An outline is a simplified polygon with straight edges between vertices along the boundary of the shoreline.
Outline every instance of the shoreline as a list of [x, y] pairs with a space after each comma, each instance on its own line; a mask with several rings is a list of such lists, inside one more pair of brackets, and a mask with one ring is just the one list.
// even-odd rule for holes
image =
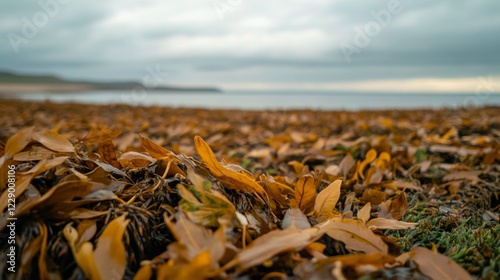
[[191, 88], [187, 87], [146, 87], [140, 84], [118, 84], [80, 83], [60, 83], [62, 84], [32, 83], [21, 84], [15, 83], [0, 83], [0, 94], [14, 94], [33, 93], [37, 92], [50, 94], [86, 92], [87, 91], [109, 91], [132, 90], [136, 90], [176, 92], [218, 93], [223, 93], [223, 91], [217, 88], [206, 87], [195, 87]]

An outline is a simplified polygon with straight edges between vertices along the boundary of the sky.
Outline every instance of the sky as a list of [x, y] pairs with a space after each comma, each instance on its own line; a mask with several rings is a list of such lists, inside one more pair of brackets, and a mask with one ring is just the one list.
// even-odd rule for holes
[[52, 74], [69, 79], [105, 81], [110, 80], [137, 80], [154, 87], [160, 84], [183, 85], [211, 85], [231, 90], [288, 90], [292, 89], [311, 90], [397, 92], [473, 92], [480, 87], [500, 91], [500, 1], [484, 0], [453, 0], [445, 1], [423, 0], [381, 0], [365, 1], [289, 0], [285, 1], [267, 0], [145, 0], [139, 1], [125, 0], [89, 1], [67, 0], [1, 1], [0, 8], [0, 69], [31, 74]]

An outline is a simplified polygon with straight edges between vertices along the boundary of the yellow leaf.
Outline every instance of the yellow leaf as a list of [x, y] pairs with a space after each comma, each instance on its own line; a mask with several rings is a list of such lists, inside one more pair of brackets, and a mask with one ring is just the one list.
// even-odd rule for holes
[[71, 249], [73, 255], [77, 264], [82, 270], [86, 277], [90, 279], [95, 279], [99, 280], [102, 279], [95, 265], [93, 251], [92, 253], [93, 247], [91, 242], [85, 242], [78, 247], [76, 243], [79, 237], [77, 231], [70, 225], [72, 224], [67, 224], [63, 230], [63, 234], [67, 241]]
[[315, 202], [314, 210], [316, 211], [316, 215], [320, 222], [327, 218], [329, 218], [333, 211], [339, 199], [342, 181], [340, 180], [336, 180], [330, 184], [327, 188], [323, 189], [317, 196]]
[[26, 128], [19, 131], [14, 135], [9, 138], [5, 146], [5, 154], [6, 158], [10, 159], [11, 158], [16, 154], [20, 152], [31, 142], [34, 129], [34, 127], [28, 127], [30, 128]]
[[382, 152], [379, 156], [378, 158], [375, 166], [378, 168], [388, 168], [389, 164], [391, 160], [391, 155], [386, 152]]
[[332, 238], [345, 243], [347, 249], [368, 253], [380, 253], [387, 254], [388, 250], [388, 247], [379, 236], [376, 235], [361, 222], [362, 221], [343, 218], [333, 218], [321, 224], [316, 226]]
[[256, 193], [263, 204], [264, 202], [261, 198], [265, 198], [268, 200], [267, 194], [263, 188], [254, 180], [248, 176], [242, 174], [227, 168], [223, 167], [217, 160], [213, 152], [206, 142], [199, 136], [195, 136], [194, 140], [196, 149], [201, 159], [205, 164], [208, 168], [211, 174], [219, 180], [225, 184], [225, 186], [231, 189], [235, 189], [251, 193]]
[[150, 264], [148, 264], [141, 266], [141, 267], [136, 274], [133, 279], [134, 280], [150, 280], [153, 272], [152, 273], [152, 268]]
[[287, 163], [289, 164], [288, 165], [292, 166], [294, 170], [295, 174], [301, 174], [304, 167], [305, 166], [301, 163], [297, 161], [291, 161]]
[[451, 259], [443, 255], [433, 252], [427, 248], [421, 247], [414, 247], [410, 253], [411, 258], [417, 265], [420, 272], [425, 275], [432, 279], [441, 279], [445, 280], [460, 279], [473, 279], [468, 272]]
[[309, 213], [311, 209], [310, 209], [312, 204], [315, 199], [316, 195], [316, 179], [311, 175], [305, 175], [296, 182], [295, 189], [295, 199], [298, 204], [298, 206], [305, 214]]
[[384, 268], [388, 264], [392, 264], [397, 260], [393, 256], [379, 253], [374, 253], [372, 254], [355, 254], [336, 256], [329, 257], [318, 261], [318, 265], [330, 263], [341, 262], [343, 268], [347, 267], [356, 268], [362, 266], [370, 266], [374, 268], [380, 269]]
[[358, 166], [357, 171], [357, 175], [362, 178], [364, 178], [364, 176], [363, 172], [367, 164], [368, 164], [375, 160], [377, 156], [377, 153], [373, 148], [366, 153], [365, 158]]
[[191, 279], [207, 279], [209, 276], [211, 259], [210, 258], [210, 253], [205, 250], [196, 256], [192, 261], [188, 263], [178, 262], [171, 260], [165, 264], [159, 267], [158, 272], [158, 279], [180, 280]]
[[366, 224], [369, 219], [370, 219], [371, 203], [369, 201], [363, 208], [358, 211], [357, 216], [361, 221]]
[[64, 153], [70, 153], [74, 152], [74, 146], [65, 138], [59, 134], [53, 131], [47, 130], [40, 132], [33, 135], [32, 139], [40, 143], [46, 147], [54, 151]]
[[167, 158], [172, 158], [175, 156], [170, 151], [155, 143], [155, 142], [148, 138], [143, 136], [144, 135], [139, 134], [143, 148], [145, 149], [147, 153], [157, 160]]
[[[34, 129], [34, 127], [29, 127], [19, 131], [8, 139], [5, 148], [5, 154], [0, 160], [0, 191], [4, 191], [7, 181], [7, 173], [8, 163], [11, 158], [16, 154], [20, 152], [30, 143]], [[7, 200], [2, 198], [2, 202]], [[3, 211], [3, 207], [2, 209], [0, 211]]]
[[122, 239], [124, 233], [127, 226], [130, 221], [126, 219], [126, 213], [110, 222], [106, 227], [98, 240], [94, 254], [95, 265], [102, 279], [122, 279], [124, 274], [127, 263], [126, 252]]
[[[140, 134], [141, 143], [143, 147], [150, 156], [159, 161], [159, 166], [163, 167], [163, 171], [168, 165], [169, 167], [168, 174], [174, 175], [178, 173], [185, 177], [186, 175], [175, 163], [180, 162], [176, 155], [170, 151], [157, 144], [150, 139], [145, 137]], [[171, 163], [169, 164], [170, 161], [174, 163], [174, 164]]]

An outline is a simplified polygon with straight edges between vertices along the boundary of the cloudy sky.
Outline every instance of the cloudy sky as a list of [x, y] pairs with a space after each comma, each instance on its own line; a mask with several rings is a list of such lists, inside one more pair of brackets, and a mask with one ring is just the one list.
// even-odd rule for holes
[[483, 0], [415, 1], [408, 0], [358, 1], [306, 0], [268, 1], [260, 0], [144, 0], [140, 1], [124, 0], [92, 1], [66, 0], [3, 1], [0, 5], [0, 69], [25, 73], [48, 73], [74, 79], [111, 80], [140, 80], [179, 85], [216, 85], [226, 89], [291, 89], [352, 91], [437, 92], [473, 92], [482, 78], [500, 82], [500, 1]]

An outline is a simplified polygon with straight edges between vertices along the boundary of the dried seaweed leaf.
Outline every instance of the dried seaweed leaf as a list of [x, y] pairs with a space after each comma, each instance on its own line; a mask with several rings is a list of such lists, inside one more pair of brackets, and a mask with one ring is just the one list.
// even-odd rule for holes
[[343, 242], [349, 250], [361, 251], [368, 254], [373, 253], [380, 253], [387, 254], [388, 250], [387, 246], [380, 237], [376, 235], [367, 227], [361, 221], [343, 218], [333, 218], [317, 226], [321, 229], [321, 230], [332, 238]]
[[93, 253], [95, 266], [102, 280], [103, 279], [122, 279], [125, 272], [125, 268], [127, 264], [126, 252], [125, 247], [122, 241], [122, 238], [126, 228], [130, 221], [126, 219], [126, 214], [115, 219], [108, 224], [101, 235], [99, 236], [95, 250]]
[[219, 180], [226, 184], [227, 188], [236, 189], [246, 192], [253, 193], [257, 194], [260, 198], [264, 198], [268, 200], [267, 195], [265, 191], [258, 183], [251, 179], [247, 176], [232, 170], [226, 168], [221, 165], [217, 160], [211, 149], [205, 141], [199, 136], [195, 136], [194, 140], [195, 142], [195, 147], [202, 160], [207, 166], [211, 174]]
[[40, 143], [46, 147], [54, 151], [62, 153], [70, 153], [74, 152], [74, 146], [65, 138], [59, 134], [53, 131], [49, 130], [45, 130], [34, 134], [33, 135], [32, 139]]
[[34, 127], [29, 127], [24, 129], [20, 130], [15, 134], [9, 138], [5, 146], [5, 157], [8, 159], [12, 158], [15, 155], [23, 150], [32, 140], [34, 129]]
[[468, 272], [457, 264], [451, 259], [447, 257], [432, 251], [423, 247], [414, 247], [410, 253], [411, 259], [417, 263], [419, 271], [432, 279], [455, 280], [468, 279], [472, 279]]
[[371, 203], [369, 201], [363, 208], [358, 211], [357, 216], [362, 222], [366, 224], [369, 219], [370, 219]]
[[229, 266], [236, 265], [238, 271], [242, 271], [251, 267], [262, 263], [274, 256], [280, 253], [290, 251], [297, 251], [302, 249], [317, 239], [321, 236], [320, 230], [316, 227], [305, 229], [299, 229], [292, 227], [282, 230], [275, 230], [261, 236], [253, 241], [246, 249], [239, 252], [235, 260], [232, 261]]
[[340, 197], [340, 193], [342, 181], [340, 180], [336, 180], [330, 184], [327, 188], [323, 189], [317, 196], [315, 202], [314, 209], [316, 213], [317, 220], [321, 222], [325, 220], [331, 216], [338, 201]]
[[399, 230], [412, 228], [416, 227], [419, 223], [414, 223], [398, 221], [393, 219], [377, 218], [375, 218], [367, 222], [367, 227], [372, 230], [379, 229], [388, 229]]
[[307, 213], [311, 212], [316, 195], [316, 180], [313, 176], [309, 175], [305, 175], [296, 182], [295, 189], [295, 199], [298, 204], [298, 206], [303, 212], [307, 214]]

